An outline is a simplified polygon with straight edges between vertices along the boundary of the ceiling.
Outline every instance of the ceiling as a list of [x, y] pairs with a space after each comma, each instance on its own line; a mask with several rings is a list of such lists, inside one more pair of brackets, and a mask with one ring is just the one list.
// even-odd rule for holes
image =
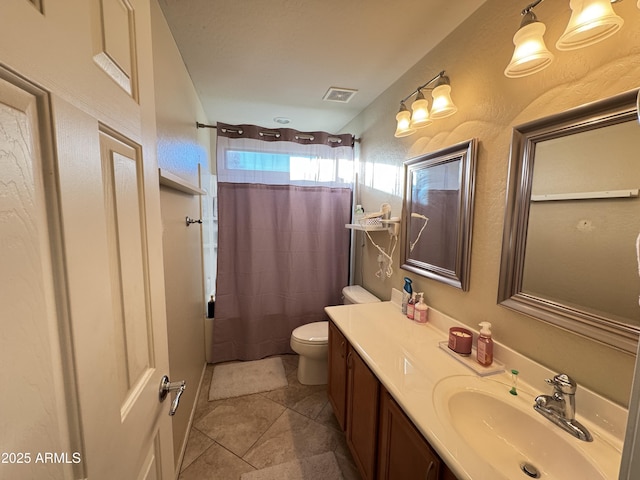
[[[485, 0], [158, 0], [203, 105], [209, 123], [253, 124], [265, 127], [283, 127], [273, 119], [280, 116], [291, 120], [287, 127], [303, 131], [323, 131], [337, 133], [481, 5]], [[348, 103], [322, 100], [330, 86], [357, 90]]]

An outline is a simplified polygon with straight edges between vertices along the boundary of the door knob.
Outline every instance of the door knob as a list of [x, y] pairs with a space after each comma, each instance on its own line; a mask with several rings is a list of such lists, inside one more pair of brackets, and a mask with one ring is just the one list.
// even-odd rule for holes
[[159, 392], [159, 401], [162, 402], [170, 392], [175, 391], [177, 392], [176, 396], [171, 405], [169, 413], [170, 416], [173, 416], [177, 410], [180, 398], [186, 388], [186, 381], [170, 382], [168, 376], [162, 376]]

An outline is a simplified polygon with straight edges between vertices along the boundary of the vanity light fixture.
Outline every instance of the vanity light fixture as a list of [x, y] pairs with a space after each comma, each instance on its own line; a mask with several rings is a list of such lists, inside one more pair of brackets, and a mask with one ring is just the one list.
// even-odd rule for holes
[[[409, 95], [400, 101], [400, 109], [396, 116], [397, 126], [395, 137], [403, 137], [413, 134], [417, 129], [425, 127], [431, 124], [433, 120], [447, 117], [457, 112], [457, 108], [453, 102], [450, 95], [451, 90], [449, 78], [445, 75], [445, 71], [442, 71], [432, 79], [419, 87]], [[430, 113], [429, 111], [429, 104], [423, 93], [424, 90], [431, 90], [433, 101]], [[405, 102], [414, 96], [416, 97], [411, 106], [411, 111], [408, 110]]]
[[515, 48], [512, 59], [504, 72], [505, 76], [512, 78], [516, 78], [526, 76], [538, 72], [550, 65], [555, 56], [547, 49], [543, 37], [546, 30], [546, 26], [538, 20], [533, 10], [542, 0], [537, 0], [529, 5], [521, 12], [522, 18], [520, 28], [513, 37], [513, 41]]
[[[572, 50], [591, 45], [607, 38], [615, 33], [622, 27], [624, 20], [615, 13], [611, 5], [623, 0], [570, 0], [569, 4], [572, 12], [568, 25], [556, 44], [557, 50]], [[547, 67], [553, 61], [554, 55], [547, 49], [543, 38], [546, 28], [544, 24], [538, 21], [532, 10], [544, 0], [535, 0], [522, 11], [523, 18], [519, 29], [513, 37], [515, 48], [513, 56], [504, 73], [506, 77], [517, 78], [536, 73]]]
[[615, 33], [622, 27], [624, 20], [613, 12], [611, 4], [620, 0], [570, 0], [570, 6], [572, 13], [570, 19], [565, 31], [556, 43], [557, 50], [571, 50], [580, 48], [591, 45], [607, 38]]

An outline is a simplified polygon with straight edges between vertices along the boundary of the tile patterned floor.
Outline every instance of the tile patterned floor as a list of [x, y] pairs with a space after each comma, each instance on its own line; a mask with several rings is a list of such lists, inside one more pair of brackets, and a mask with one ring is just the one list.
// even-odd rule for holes
[[273, 391], [208, 402], [208, 394], [214, 365], [208, 365], [206, 371], [184, 457], [179, 480], [239, 480], [244, 473], [332, 451], [335, 455], [345, 480], [359, 480], [360, 478], [347, 446], [344, 435], [336, 421], [326, 395], [326, 386], [302, 386], [297, 379], [298, 355], [282, 355], [282, 359], [289, 386]]

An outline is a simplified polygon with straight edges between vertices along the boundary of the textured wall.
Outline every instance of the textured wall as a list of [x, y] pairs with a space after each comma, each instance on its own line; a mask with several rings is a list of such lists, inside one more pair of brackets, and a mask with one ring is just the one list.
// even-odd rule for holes
[[195, 185], [199, 185], [198, 164], [203, 166], [203, 172], [208, 172], [210, 150], [209, 137], [209, 129], [196, 129], [196, 122], [208, 123], [200, 101], [173, 38], [158, 4], [156, 0], [151, 2], [154, 15], [154, 64], [156, 95], [156, 106], [158, 145], [158, 159], [159, 167], [167, 170]]
[[[185, 380], [188, 387], [181, 398], [180, 407], [172, 419], [174, 439], [174, 458], [179, 463], [186, 440], [191, 413], [197, 399], [196, 394], [205, 361], [204, 348], [204, 294], [203, 290], [201, 226], [196, 224], [186, 228], [184, 217], [200, 218], [200, 197], [161, 187], [161, 205], [163, 229], [163, 244], [170, 379], [174, 381]], [[207, 123], [199, 100], [159, 6], [155, 0], [151, 4], [152, 10], [154, 78], [155, 78], [159, 166], [180, 177], [195, 186], [199, 186], [198, 165], [202, 165], [202, 172], [209, 172], [209, 130], [196, 128], [196, 121]]]
[[[511, 134], [513, 126], [638, 87], [640, 83], [640, 12], [634, 1], [615, 4], [615, 11], [625, 19], [625, 25], [616, 35], [598, 44], [572, 52], [558, 52], [554, 43], [563, 31], [570, 16], [569, 1], [544, 2], [536, 9], [537, 17], [547, 25], [546, 42], [556, 57], [551, 66], [538, 74], [520, 79], [508, 79], [502, 74], [513, 52], [512, 38], [520, 23], [520, 6], [503, 0], [490, 0], [401, 78], [344, 129], [360, 137], [361, 182], [358, 201], [369, 211], [376, 210], [382, 202], [391, 203], [393, 215], [401, 213], [403, 185], [403, 161], [475, 137], [479, 140], [472, 250], [470, 291], [466, 293], [440, 283], [413, 275], [415, 290], [423, 291], [429, 304], [474, 328], [483, 320], [492, 321], [495, 339], [555, 370], [569, 373], [581, 384], [623, 405], [627, 405], [634, 364], [633, 357], [537, 320], [519, 314], [497, 305], [497, 295]], [[458, 113], [402, 139], [394, 138], [396, 112], [400, 99], [444, 68], [451, 78], [452, 96], [459, 109]], [[389, 299], [391, 287], [402, 288], [404, 271], [400, 270], [396, 249], [393, 278], [382, 280], [375, 278], [377, 251], [358, 236], [355, 280], [380, 297]], [[380, 244], [385, 245], [388, 238], [377, 233]]]

